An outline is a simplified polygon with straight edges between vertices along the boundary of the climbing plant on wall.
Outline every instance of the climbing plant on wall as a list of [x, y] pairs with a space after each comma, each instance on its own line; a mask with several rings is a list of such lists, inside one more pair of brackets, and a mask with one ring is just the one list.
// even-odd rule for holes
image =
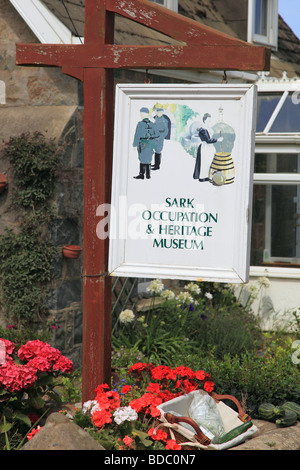
[[47, 283], [51, 280], [53, 259], [56, 249], [47, 238], [47, 225], [55, 213], [51, 203], [54, 191], [59, 159], [58, 148], [52, 140], [48, 140], [40, 133], [27, 133], [10, 139], [5, 145], [4, 156], [8, 158], [12, 167], [14, 187], [11, 192], [12, 209], [16, 211], [18, 222], [14, 230], [7, 228], [0, 238], [0, 281], [1, 299], [8, 318], [20, 327], [26, 324], [43, 320], [47, 314], [46, 298], [47, 292]]

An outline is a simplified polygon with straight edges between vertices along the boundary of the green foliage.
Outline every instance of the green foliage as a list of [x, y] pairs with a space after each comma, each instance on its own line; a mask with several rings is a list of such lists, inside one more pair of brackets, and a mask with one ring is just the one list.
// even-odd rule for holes
[[127, 348], [123, 345], [112, 350], [111, 361], [112, 359], [112, 367], [118, 369], [122, 368], [126, 368], [126, 369], [136, 362], [146, 362], [144, 355], [139, 351], [137, 347]]
[[44, 375], [39, 378], [34, 385], [25, 394], [23, 391], [16, 393], [9, 392], [2, 388], [0, 390], [0, 400], [1, 404], [0, 409], [0, 449], [13, 450], [19, 449], [25, 442], [27, 434], [40, 423], [41, 419], [50, 411], [45, 398], [53, 400], [59, 405], [61, 404], [61, 399], [54, 389], [60, 383], [54, 373], [48, 375]]
[[263, 287], [267, 287], [266, 279], [261, 278], [256, 285], [252, 286], [245, 305], [241, 303], [233, 286], [224, 284], [200, 283], [189, 283], [176, 292], [165, 290], [160, 281], [153, 281], [149, 289], [152, 299], [150, 305], [144, 309], [122, 319], [122, 312], [118, 321], [114, 326], [113, 337], [114, 352], [113, 357], [113, 365], [123, 368], [128, 361], [128, 367], [138, 360], [164, 364], [175, 367], [182, 365], [196, 369], [205, 369], [213, 379], [217, 393], [233, 395], [238, 398], [247, 412], [253, 417], [257, 417], [257, 410], [260, 403], [269, 401], [276, 405], [288, 400], [300, 403], [300, 373], [298, 355], [294, 352], [293, 345], [299, 336], [299, 315], [296, 311], [292, 332], [263, 333], [259, 327], [258, 319], [252, 313], [251, 306]]
[[5, 234], [0, 237], [0, 261], [1, 273], [0, 275], [1, 287], [6, 308], [10, 319], [18, 324], [40, 319], [48, 312], [45, 303], [46, 293], [45, 286], [47, 282], [51, 280], [53, 254], [55, 252], [53, 247], [43, 240], [39, 238], [37, 231], [15, 233], [8, 229]]
[[[173, 359], [173, 366], [178, 367], [182, 365], [195, 369], [203, 369], [210, 374], [215, 385], [215, 392], [221, 394], [228, 394], [236, 397], [241, 403], [245, 411], [249, 413], [253, 418], [259, 418], [258, 408], [261, 403], [270, 402], [277, 406], [286, 401], [292, 401], [300, 404], [300, 366], [292, 359], [293, 349], [293, 337], [288, 335], [284, 336], [273, 333], [268, 333], [265, 348], [259, 351], [249, 351], [237, 355], [227, 354], [221, 359], [215, 356], [214, 351], [195, 350], [189, 354], [177, 354]], [[128, 367], [134, 364], [136, 358], [138, 362], [140, 358], [136, 351], [122, 348], [120, 352], [114, 350], [113, 365], [117, 367], [122, 363], [122, 358], [129, 358]], [[128, 380], [127, 369], [121, 367], [119, 371], [122, 378], [122, 387]], [[232, 402], [228, 400], [226, 404], [236, 409]], [[114, 389], [119, 385], [114, 381]], [[142, 356], [141, 361], [145, 361]]]
[[53, 193], [58, 162], [58, 156], [55, 145], [53, 141], [47, 141], [42, 134], [36, 132], [33, 134], [23, 134], [17, 137], [13, 137], [6, 145], [5, 154], [9, 159], [13, 166], [16, 189], [14, 193], [14, 204], [22, 208], [36, 208], [40, 205], [48, 202]]
[[185, 363], [188, 367], [191, 363], [196, 368], [201, 365], [211, 376], [215, 384], [215, 392], [222, 394], [229, 394], [234, 396], [242, 403], [245, 410], [253, 417], [258, 417], [257, 409], [260, 404], [266, 402], [270, 402], [276, 405], [280, 405], [284, 401], [292, 401], [300, 403], [300, 367], [292, 361], [292, 338], [287, 337], [283, 345], [281, 337], [279, 345], [274, 336], [274, 340], [259, 354], [255, 351], [246, 352], [239, 355], [225, 355], [222, 360], [216, 358], [213, 352], [209, 354], [200, 353], [186, 356]]
[[256, 343], [256, 339], [259, 335], [256, 324], [256, 320], [250, 318], [249, 314], [240, 309], [232, 309], [230, 312], [214, 309], [207, 316], [207, 320], [203, 322], [199, 317], [193, 316], [193, 325], [189, 324], [187, 333], [190, 339], [203, 351], [208, 351], [213, 350], [216, 359], [222, 359], [225, 354], [231, 355], [240, 354], [247, 351], [254, 350]]
[[62, 384], [61, 382], [61, 387], [59, 391], [62, 402], [71, 403], [77, 402], [81, 400], [82, 393], [81, 392], [81, 376], [79, 371], [75, 371], [67, 376], [61, 378]]
[[17, 349], [18, 348], [29, 341], [38, 339], [43, 342], [49, 342], [51, 338], [51, 331], [43, 326], [43, 329], [39, 330], [36, 328], [31, 328], [30, 326], [26, 328], [18, 329], [11, 325], [9, 328], [0, 328], [0, 338], [9, 340], [15, 344]]
[[128, 349], [135, 348], [150, 362], [172, 365], [177, 359], [181, 360], [186, 355], [199, 350], [206, 352], [213, 350], [216, 358], [220, 359], [226, 354], [234, 355], [254, 349], [262, 337], [258, 327], [257, 320], [249, 307], [245, 308], [237, 299], [231, 286], [208, 283], [189, 283], [177, 292], [165, 289], [161, 282], [156, 280], [148, 287], [151, 294], [150, 304], [142, 310], [134, 312], [126, 316], [126, 310], [121, 313], [113, 328], [113, 346], [119, 350], [122, 345]]
[[1, 404], [0, 409], [0, 449], [12, 450], [19, 449], [21, 445], [25, 443], [26, 436], [33, 428], [37, 426], [40, 421], [49, 411], [47, 404], [46, 398], [53, 400], [59, 405], [61, 404], [61, 399], [54, 389], [59, 383], [55, 373], [43, 374], [29, 390], [25, 393], [23, 391], [12, 393], [0, 387], [0, 400]]
[[58, 153], [53, 141], [47, 141], [39, 132], [32, 135], [26, 134], [11, 138], [5, 147], [5, 155], [9, 158], [13, 168], [15, 188], [12, 193], [12, 205], [19, 215], [20, 222], [17, 230], [7, 229], [0, 239], [0, 283], [2, 294], [2, 299], [9, 319], [19, 326], [30, 321], [41, 321], [47, 313], [46, 302], [46, 285], [51, 280], [53, 257], [56, 251], [49, 241], [45, 239], [44, 233], [46, 226], [53, 214], [50, 202], [53, 193], [58, 162]]
[[299, 309], [292, 312], [293, 319], [290, 323], [290, 326], [291, 332], [292, 330], [295, 335], [297, 340], [299, 340], [300, 338], [300, 314]]

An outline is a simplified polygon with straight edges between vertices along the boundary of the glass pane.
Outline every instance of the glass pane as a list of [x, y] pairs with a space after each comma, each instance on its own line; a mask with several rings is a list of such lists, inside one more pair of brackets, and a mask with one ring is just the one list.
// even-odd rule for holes
[[300, 105], [293, 102], [292, 97], [293, 93], [290, 93], [283, 105], [277, 117], [274, 122], [273, 126], [271, 127], [270, 132], [274, 133], [287, 132], [300, 132]]
[[299, 173], [300, 171], [298, 163], [298, 154], [285, 154], [281, 153], [277, 154], [273, 153], [271, 154], [256, 154], [255, 157], [254, 173]]
[[164, 0], [150, 0], [152, 1], [159, 4], [164, 5]]
[[253, 198], [253, 205], [252, 226], [251, 249], [251, 255], [250, 264], [253, 266], [259, 266], [263, 264], [264, 253], [265, 245], [265, 238], [266, 208], [266, 191], [267, 187], [264, 185], [254, 185]]
[[256, 132], [262, 132], [265, 128], [283, 93], [275, 94], [262, 94], [264, 93], [258, 95], [257, 119]]
[[272, 200], [271, 211], [272, 215], [271, 220], [271, 256], [280, 258], [282, 257], [293, 258], [297, 257], [298, 246], [300, 241], [299, 238], [299, 201], [299, 186], [294, 186], [272, 185]]
[[267, 262], [285, 262], [300, 263], [300, 185], [254, 185], [253, 202], [252, 234], [251, 245], [251, 265], [255, 266], [259, 266]]
[[256, 0], [255, 5], [255, 23], [254, 30], [255, 34], [257, 34], [265, 36], [267, 35], [267, 1], [269, 0]]

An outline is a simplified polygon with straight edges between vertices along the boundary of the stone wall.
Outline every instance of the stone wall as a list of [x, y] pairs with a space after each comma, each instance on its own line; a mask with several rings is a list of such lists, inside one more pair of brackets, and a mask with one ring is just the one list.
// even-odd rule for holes
[[39, 42], [35, 36], [8, 0], [0, 0], [0, 80], [4, 81], [6, 88], [6, 102], [5, 106], [22, 106], [26, 105], [35, 106], [45, 105], [50, 106], [73, 105], [77, 105], [78, 101], [77, 92], [77, 81], [61, 73], [61, 71], [54, 67], [16, 66], [16, 43], [37, 43]]
[[[82, 84], [75, 79], [63, 74], [60, 69], [53, 67], [16, 66], [16, 43], [35, 43], [39, 42], [8, 0], [0, 0], [0, 80], [5, 86], [5, 99], [0, 100], [0, 172], [8, 176], [8, 189], [0, 195], [0, 235], [7, 228], [17, 229], [16, 215], [10, 205], [14, 184], [12, 172], [8, 161], [3, 158], [3, 145], [12, 137], [28, 132], [40, 131], [46, 138], [55, 140], [62, 150], [62, 154], [54, 199], [56, 210], [56, 216], [49, 227], [48, 235], [58, 249], [53, 268], [53, 280], [49, 286], [48, 305], [50, 312], [50, 322], [57, 326], [53, 340], [55, 346], [80, 365], [82, 317], [81, 290], [82, 254], [77, 260], [63, 258], [62, 249], [65, 244], [82, 245], [83, 223], [83, 135]], [[0, 312], [0, 326], [7, 326], [4, 307]]]
[[60, 144], [64, 146], [62, 170], [57, 181], [55, 196], [56, 210], [56, 216], [49, 226], [49, 237], [58, 249], [56, 258], [53, 265], [54, 271], [53, 280], [49, 288], [48, 305], [53, 322], [57, 328], [56, 331], [54, 345], [63, 353], [72, 359], [77, 366], [81, 366], [82, 320], [82, 278], [81, 280], [83, 255], [76, 259], [68, 259], [63, 256], [62, 251], [64, 245], [76, 245], [83, 246], [83, 210], [84, 192], [83, 149], [84, 145], [81, 121], [81, 112], [79, 108], [67, 125], [64, 134], [60, 140]]
[[[84, 143], [83, 132], [83, 88], [82, 83], [73, 78], [63, 74], [59, 68], [54, 67], [16, 66], [16, 43], [37, 43], [39, 42], [8, 0], [0, 0], [0, 82], [5, 85], [5, 99], [0, 100], [0, 142], [5, 143], [12, 137], [22, 133], [38, 131], [50, 139], [54, 139], [62, 147], [61, 167], [57, 181], [54, 201], [56, 208], [56, 217], [51, 223], [47, 234], [57, 248], [57, 253], [53, 268], [53, 279], [49, 286], [48, 303], [51, 323], [56, 326], [53, 336], [53, 343], [61, 352], [69, 357], [80, 367], [81, 360], [82, 324], [82, 282], [81, 278], [83, 255], [77, 260], [63, 258], [62, 247], [67, 244], [83, 245], [83, 179], [84, 175], [83, 162]], [[10, 201], [14, 183], [9, 163], [3, 158], [3, 148], [0, 147], [0, 173], [6, 173], [9, 182], [8, 189], [0, 195], [0, 236], [7, 227], [16, 228], [16, 214], [11, 210]], [[120, 70], [115, 72], [115, 82], [144, 83], [146, 73]], [[0, 326], [7, 326], [7, 320], [0, 306]], [[166, 78], [152, 75], [150, 80], [154, 83], [166, 82]]]

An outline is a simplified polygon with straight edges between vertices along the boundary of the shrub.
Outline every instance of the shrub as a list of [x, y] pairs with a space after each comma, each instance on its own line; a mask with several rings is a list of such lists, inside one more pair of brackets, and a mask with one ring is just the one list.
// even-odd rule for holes
[[46, 302], [46, 288], [53, 275], [52, 264], [56, 250], [45, 237], [46, 227], [53, 214], [50, 202], [53, 194], [59, 158], [57, 149], [52, 141], [47, 141], [40, 133], [33, 133], [11, 138], [4, 148], [5, 155], [10, 161], [12, 166], [14, 179], [14, 188], [11, 192], [11, 202], [20, 221], [15, 230], [7, 229], [0, 237], [0, 284], [6, 315], [10, 321], [20, 326], [25, 324], [29, 321], [42, 321], [48, 313]]
[[113, 328], [113, 346], [118, 349], [122, 346], [129, 348], [136, 348], [145, 356], [148, 361], [170, 365], [193, 351], [209, 351], [213, 349], [216, 358], [220, 359], [225, 354], [240, 354], [249, 350], [254, 350], [261, 336], [257, 320], [248, 306], [244, 307], [237, 299], [232, 286], [207, 283], [188, 283], [180, 290], [176, 292], [165, 288], [161, 281], [155, 280], [150, 285], [148, 290], [151, 296], [151, 302], [148, 309], [142, 312], [123, 310]]
[[58, 155], [55, 143], [51, 140], [46, 140], [41, 133], [36, 132], [32, 134], [29, 133], [11, 138], [5, 147], [5, 156], [8, 157], [13, 167], [16, 189], [13, 195], [14, 205], [21, 208], [39, 208], [49, 201], [52, 196], [54, 188], [56, 176], [56, 171], [58, 163]]
[[260, 403], [266, 402], [270, 402], [276, 405], [280, 405], [285, 401], [291, 401], [300, 402], [300, 371], [299, 364], [295, 364], [292, 358], [292, 339], [287, 337], [285, 346], [277, 346], [273, 343], [264, 351], [259, 355], [254, 351], [246, 352], [238, 356], [226, 355], [221, 359], [216, 358], [213, 352], [206, 354], [202, 352], [195, 354], [186, 357], [185, 365], [198, 368], [199, 364], [210, 374], [214, 381], [216, 392], [222, 394], [229, 394], [235, 396], [243, 405], [246, 411], [253, 417], [258, 417], [257, 410]]
[[72, 371], [73, 365], [71, 361], [50, 345], [39, 340], [28, 341], [17, 350], [14, 343], [5, 339], [0, 339], [1, 352], [0, 363], [0, 447], [7, 449], [18, 448], [24, 440], [27, 433], [31, 431], [32, 425], [36, 425], [47, 411], [46, 396], [60, 404], [60, 398], [54, 389], [60, 382], [57, 378]]

